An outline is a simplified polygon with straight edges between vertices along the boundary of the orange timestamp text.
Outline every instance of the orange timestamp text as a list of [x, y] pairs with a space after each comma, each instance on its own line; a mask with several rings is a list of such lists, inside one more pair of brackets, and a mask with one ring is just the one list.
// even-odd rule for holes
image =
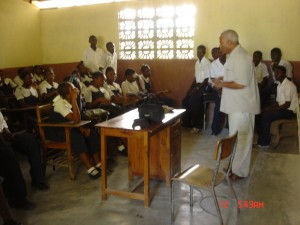
[[[251, 209], [260, 208], [264, 208], [265, 206], [265, 205], [264, 201], [245, 200], [238, 200], [238, 208], [247, 208]], [[228, 208], [230, 204], [231, 203], [227, 200], [220, 200], [219, 203], [220, 208]]]

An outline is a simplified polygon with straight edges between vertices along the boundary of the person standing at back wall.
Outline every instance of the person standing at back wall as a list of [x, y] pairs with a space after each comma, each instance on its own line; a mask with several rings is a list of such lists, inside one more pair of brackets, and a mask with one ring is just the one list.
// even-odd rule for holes
[[106, 63], [107, 57], [105, 52], [101, 49], [97, 47], [97, 43], [98, 41], [95, 35], [91, 35], [89, 38], [90, 47], [84, 51], [83, 58], [82, 60], [84, 64], [89, 70], [92, 73], [97, 72], [106, 68]]

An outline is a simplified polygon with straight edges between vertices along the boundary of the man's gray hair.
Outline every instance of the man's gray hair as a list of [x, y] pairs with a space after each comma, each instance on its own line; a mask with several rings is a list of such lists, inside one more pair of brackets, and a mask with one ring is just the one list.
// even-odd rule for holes
[[227, 40], [228, 40], [234, 43], [238, 43], [239, 42], [238, 38], [239, 39], [237, 32], [233, 30], [227, 30], [223, 32], [222, 31], [221, 36]]

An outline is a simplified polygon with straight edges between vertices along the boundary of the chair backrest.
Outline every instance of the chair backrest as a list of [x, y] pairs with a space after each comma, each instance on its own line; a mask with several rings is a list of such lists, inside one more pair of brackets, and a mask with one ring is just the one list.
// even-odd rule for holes
[[237, 140], [237, 131], [235, 134], [228, 137], [226, 137], [218, 141], [217, 144], [215, 151], [215, 160], [222, 160], [226, 158], [232, 154], [235, 149], [235, 147]]
[[238, 133], [237, 131], [236, 133], [228, 137], [222, 139], [218, 141], [216, 146], [215, 153], [215, 157], [216, 163], [214, 171], [214, 175], [212, 179], [212, 186], [215, 186], [215, 183], [217, 178], [221, 160], [225, 159], [230, 156], [229, 164], [228, 166], [228, 170], [226, 174], [228, 176], [231, 169], [233, 160], [235, 153], [237, 141], [237, 137]]
[[36, 106], [36, 109], [37, 121], [39, 133], [42, 140], [43, 141], [45, 141], [45, 135], [43, 127], [40, 126], [41, 123], [46, 122], [47, 118], [48, 119], [50, 112], [52, 108], [52, 105], [50, 104], [45, 104], [47, 105]]

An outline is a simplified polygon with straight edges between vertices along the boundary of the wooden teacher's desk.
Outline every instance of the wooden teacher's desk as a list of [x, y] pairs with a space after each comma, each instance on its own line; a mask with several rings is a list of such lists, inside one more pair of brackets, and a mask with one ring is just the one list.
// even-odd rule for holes
[[[102, 200], [106, 200], [108, 195], [114, 195], [136, 199], [143, 200], [145, 207], [149, 207], [149, 179], [162, 179], [166, 181], [167, 186], [170, 186], [170, 177], [181, 170], [181, 127], [180, 118], [185, 110], [183, 109], [175, 109], [171, 112], [165, 114], [164, 120], [160, 123], [151, 123], [147, 129], [139, 130], [134, 130], [132, 127], [133, 121], [139, 117], [137, 108], [113, 119], [97, 124], [95, 125], [100, 128], [101, 144], [101, 152], [102, 176], [101, 180], [102, 184]], [[136, 193], [107, 188], [107, 165], [106, 161], [107, 155], [107, 146], [106, 137], [110, 136], [127, 138], [128, 148], [128, 178], [130, 182], [133, 178], [133, 176], [143, 176], [144, 180], [144, 193]]]

